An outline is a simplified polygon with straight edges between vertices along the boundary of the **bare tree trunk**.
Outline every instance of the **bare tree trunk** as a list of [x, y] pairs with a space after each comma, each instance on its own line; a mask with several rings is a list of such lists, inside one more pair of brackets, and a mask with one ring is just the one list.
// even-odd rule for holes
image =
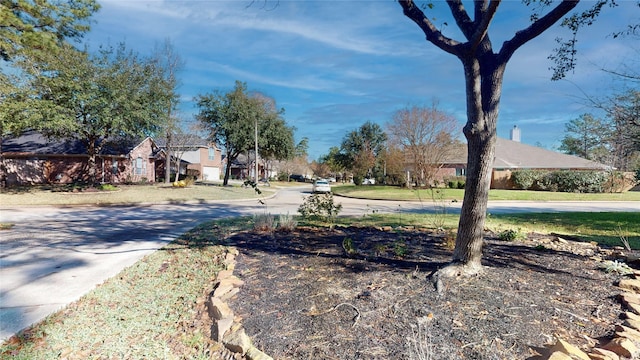
[[91, 186], [97, 184], [96, 169], [96, 152], [97, 154], [96, 140], [92, 138], [87, 142], [88, 158], [88, 176]]
[[231, 167], [233, 158], [227, 154], [227, 165], [225, 171], [224, 179], [223, 182], [223, 186], [227, 186], [230, 175]]
[[172, 137], [170, 132], [167, 132], [166, 138], [165, 151], [165, 179], [164, 183], [167, 184], [171, 183], [170, 178], [171, 155], [171, 148], [172, 144], [171, 143]]
[[1, 131], [0, 133], [0, 188], [5, 188], [7, 185], [7, 169], [4, 155], [3, 154], [2, 150], [3, 136]]
[[453, 254], [452, 262], [464, 264], [472, 272], [480, 272], [481, 265], [484, 223], [485, 223], [488, 198], [491, 180], [492, 167], [494, 160], [496, 136], [495, 133], [484, 136], [480, 135], [469, 137], [468, 142], [467, 162], [468, 166], [464, 197], [458, 228], [456, 247]]

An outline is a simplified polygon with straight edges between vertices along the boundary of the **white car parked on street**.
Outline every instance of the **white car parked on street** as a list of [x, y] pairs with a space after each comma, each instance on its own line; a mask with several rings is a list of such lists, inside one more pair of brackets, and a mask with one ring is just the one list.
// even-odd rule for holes
[[313, 182], [312, 191], [314, 193], [330, 193], [331, 191], [331, 187], [328, 181], [323, 179], [320, 179]]

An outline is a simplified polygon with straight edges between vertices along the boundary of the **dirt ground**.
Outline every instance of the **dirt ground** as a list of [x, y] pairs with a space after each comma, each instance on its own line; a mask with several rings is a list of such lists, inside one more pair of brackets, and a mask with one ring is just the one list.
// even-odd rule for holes
[[604, 254], [592, 244], [560, 240], [553, 236], [530, 234], [528, 239], [511, 242], [502, 241], [487, 233], [484, 249], [485, 273], [448, 286], [440, 296], [427, 278], [431, 272], [445, 265], [451, 256], [445, 234], [413, 229], [386, 231], [370, 228], [325, 229], [301, 228], [293, 232], [260, 233], [246, 232], [231, 235], [225, 244], [237, 247], [240, 252], [234, 273], [245, 282], [239, 294], [229, 303], [257, 347], [276, 359], [535, 359], [536, 350], [560, 337], [583, 348], [591, 346], [611, 335], [623, 309], [615, 297], [621, 292], [614, 286], [619, 276], [601, 271], [595, 258]]

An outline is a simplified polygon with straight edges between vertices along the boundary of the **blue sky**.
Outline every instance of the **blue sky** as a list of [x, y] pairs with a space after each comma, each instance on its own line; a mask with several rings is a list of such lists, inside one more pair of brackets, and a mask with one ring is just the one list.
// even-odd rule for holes
[[[339, 146], [344, 136], [367, 121], [374, 121], [384, 127], [395, 111], [411, 105], [428, 106], [437, 100], [439, 109], [455, 116], [460, 123], [460, 133], [466, 118], [463, 70], [458, 60], [427, 42], [419, 28], [402, 14], [400, 6], [393, 0], [352, 1], [256, 0], [252, 7], [249, 0], [221, 1], [185, 1], [101, 0], [102, 9], [95, 15], [91, 32], [85, 36], [84, 42], [94, 49], [103, 44], [125, 42], [126, 46], [144, 55], [150, 54], [155, 46], [169, 39], [185, 64], [181, 74], [182, 113], [185, 120], [191, 120], [197, 111], [192, 100], [195, 96], [217, 90], [227, 91], [233, 88], [235, 80], [246, 82], [249, 90], [262, 92], [274, 98], [279, 106], [284, 108], [286, 123], [296, 127], [296, 140], [309, 137], [309, 159], [313, 160], [327, 153], [330, 146]], [[605, 96], [621, 86], [600, 68], [619, 69], [638, 56], [637, 38], [613, 39], [606, 35], [638, 21], [640, 13], [634, 1], [622, 0], [620, 8], [607, 11], [594, 26], [579, 37], [579, 66], [566, 80], [552, 82], [548, 56], [556, 45], [554, 38], [567, 33], [558, 26], [522, 47], [510, 61], [505, 76], [497, 135], [508, 138], [510, 129], [516, 124], [521, 130], [522, 142], [554, 149], [564, 134], [564, 124], [586, 112], [598, 113], [585, 105], [583, 92], [593, 96]], [[489, 33], [495, 49], [518, 29], [528, 26], [528, 13], [520, 1], [504, 1]], [[443, 28], [445, 34], [461, 40], [443, 2], [435, 1], [434, 23]]]

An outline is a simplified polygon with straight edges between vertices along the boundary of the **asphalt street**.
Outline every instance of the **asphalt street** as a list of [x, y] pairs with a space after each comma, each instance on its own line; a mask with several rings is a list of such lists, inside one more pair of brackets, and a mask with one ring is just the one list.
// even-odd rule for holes
[[[32, 207], [0, 208], [0, 222], [16, 223], [12, 229], [0, 232], [0, 339], [4, 340], [20, 330], [75, 301], [99, 284], [198, 224], [208, 220], [267, 212], [273, 214], [296, 214], [298, 207], [309, 192], [310, 186], [281, 190], [262, 205], [255, 200], [138, 206], [93, 207], [89, 206], [63, 207]], [[640, 202], [522, 202], [502, 201], [490, 202], [488, 212], [495, 213], [555, 211], [640, 211]], [[461, 202], [433, 203], [383, 201], [337, 198], [336, 202], [343, 204], [341, 215], [359, 216], [376, 211], [381, 213], [408, 212], [427, 213], [436, 211], [459, 212]]]

